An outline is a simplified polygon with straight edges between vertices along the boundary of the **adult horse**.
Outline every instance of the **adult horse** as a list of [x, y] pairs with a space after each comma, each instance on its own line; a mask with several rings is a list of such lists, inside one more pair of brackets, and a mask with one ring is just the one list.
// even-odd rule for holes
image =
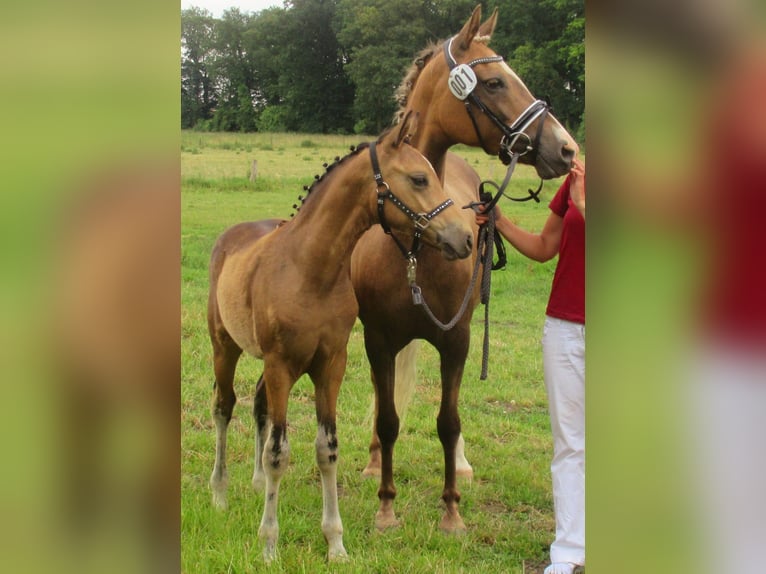
[[208, 324], [212, 344], [215, 378], [213, 416], [216, 428], [216, 458], [210, 481], [215, 506], [225, 507], [228, 477], [226, 467], [226, 433], [236, 399], [233, 387], [234, 370], [243, 350], [264, 360], [264, 371], [256, 391], [255, 412], [257, 423], [255, 485], [265, 484], [265, 505], [259, 533], [265, 544], [264, 557], [267, 562], [275, 557], [278, 534], [277, 505], [280, 481], [288, 465], [287, 406], [290, 389], [301, 375], [307, 372], [315, 386], [317, 424], [316, 457], [321, 474], [323, 497], [322, 531], [329, 545], [329, 559], [346, 557], [338, 508], [336, 479], [338, 448], [336, 429], [336, 400], [346, 367], [348, 339], [358, 311], [349, 273], [351, 252], [362, 233], [380, 220], [403, 234], [414, 234], [448, 259], [468, 257], [473, 247], [470, 229], [446, 195], [431, 165], [406, 140], [415, 129], [413, 114], [408, 114], [401, 126], [368, 146], [362, 146], [331, 166], [313, 187], [297, 217], [261, 238], [242, 232], [241, 225], [228, 229], [218, 240], [211, 255]]
[[[439, 351], [442, 394], [436, 429], [444, 449], [445, 477], [442, 498], [447, 506], [440, 525], [445, 532], [456, 532], [466, 529], [458, 510], [460, 495], [456, 487], [456, 446], [462, 434], [457, 405], [460, 385], [469, 346], [471, 316], [480, 294], [475, 288], [466, 310], [451, 329], [443, 330], [421, 308], [413, 307], [412, 285], [416, 271], [408, 261], [416, 257], [417, 267], [428, 270], [415, 276], [423, 299], [441, 322], [447, 323], [457, 315], [470, 284], [477, 252], [471, 258], [446, 264], [434, 249], [426, 246], [417, 253], [407, 253], [403, 237], [394, 242], [376, 225], [361, 238], [352, 255], [352, 281], [364, 330], [365, 349], [371, 366], [376, 405], [375, 425], [366, 474], [375, 473], [380, 466], [379, 508], [375, 523], [380, 530], [398, 524], [392, 504], [397, 493], [393, 482], [392, 455], [400, 427], [393, 394], [399, 382], [396, 355], [418, 338], [429, 342]], [[497, 10], [481, 25], [481, 6], [477, 6], [459, 33], [442, 44], [433, 45], [418, 55], [399, 92], [401, 117], [416, 110], [420, 115], [420, 129], [411, 142], [429, 159], [444, 184], [446, 194], [461, 206], [477, 200], [479, 177], [466, 162], [447, 151], [455, 143], [477, 146], [507, 162], [512, 159], [533, 165], [540, 177], [547, 179], [568, 173], [578, 146], [541, 101], [535, 100], [520, 78], [487, 46], [497, 22]], [[475, 244], [478, 231], [472, 210], [463, 210], [461, 216], [473, 230]], [[407, 353], [410, 361], [399, 361], [399, 370], [412, 370], [415, 353]]]

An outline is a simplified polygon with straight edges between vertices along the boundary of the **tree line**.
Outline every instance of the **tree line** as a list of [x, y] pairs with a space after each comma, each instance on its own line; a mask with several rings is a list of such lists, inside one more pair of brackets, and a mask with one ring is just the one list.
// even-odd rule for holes
[[[182, 11], [181, 128], [217, 131], [288, 131], [312, 133], [378, 133], [390, 124], [396, 107], [394, 93], [416, 54], [431, 42], [443, 40], [459, 30], [478, 2], [474, 0], [286, 0], [282, 6], [248, 14], [232, 7], [216, 19], [206, 10], [191, 8]], [[584, 136], [584, 0], [499, 0], [481, 2], [485, 19], [496, 6], [499, 10], [498, 24], [490, 44], [522, 78], [536, 97], [548, 97], [556, 115], [571, 132]]]

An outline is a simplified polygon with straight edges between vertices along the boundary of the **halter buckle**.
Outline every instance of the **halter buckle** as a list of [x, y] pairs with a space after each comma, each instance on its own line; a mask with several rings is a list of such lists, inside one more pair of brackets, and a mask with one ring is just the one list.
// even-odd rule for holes
[[423, 213], [419, 213], [413, 220], [415, 227], [422, 232], [430, 225], [430, 219], [427, 214]]
[[416, 280], [417, 260], [414, 255], [410, 255], [408, 259], [407, 270], [407, 276], [408, 282], [411, 286]]

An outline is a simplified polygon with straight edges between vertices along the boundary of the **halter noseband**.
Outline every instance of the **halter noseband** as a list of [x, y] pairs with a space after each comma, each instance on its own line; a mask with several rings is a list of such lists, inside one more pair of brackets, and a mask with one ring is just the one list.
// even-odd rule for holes
[[[503, 61], [503, 57], [499, 55], [474, 59], [466, 64], [458, 64], [452, 54], [451, 48], [455, 37], [451, 37], [444, 45], [444, 54], [450, 70], [450, 89], [454, 95], [463, 101], [482, 148], [488, 153], [471, 106], [472, 103], [490, 118], [503, 134], [500, 144], [500, 158], [506, 164], [510, 163], [513, 148], [521, 136], [527, 140], [527, 144], [523, 153], [516, 155], [532, 154], [533, 162], [536, 156], [544, 122], [550, 107], [548, 103], [542, 100], [536, 100], [527, 107], [510, 126], [505, 123], [489, 108], [484, 104], [476, 94], [474, 90], [478, 82], [472, 68], [477, 65]], [[532, 141], [525, 131], [537, 118], [541, 119], [534, 139]]]
[[[453, 200], [449, 198], [428, 213], [416, 213], [397, 197], [391, 190], [389, 185], [385, 182], [381, 173], [376, 150], [376, 143], [372, 142], [369, 146], [370, 154], [377, 194], [377, 205], [379, 221], [385, 233], [392, 237], [404, 256], [408, 259], [411, 265], [415, 258], [415, 254], [419, 251], [422, 234], [429, 225], [432, 219], [448, 207], [453, 204]], [[409, 251], [392, 232], [385, 215], [384, 205], [387, 198], [414, 222], [413, 242]]]

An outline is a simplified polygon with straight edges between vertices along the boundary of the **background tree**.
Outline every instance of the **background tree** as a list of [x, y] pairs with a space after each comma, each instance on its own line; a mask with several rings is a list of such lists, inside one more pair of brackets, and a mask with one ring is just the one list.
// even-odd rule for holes
[[288, 3], [289, 7], [282, 31], [282, 40], [274, 60], [279, 62], [280, 70], [278, 88], [287, 111], [285, 117], [288, 130], [324, 133], [332, 131], [349, 131], [351, 127], [351, 115], [350, 110], [354, 100], [354, 90], [344, 69], [347, 58], [337, 39], [334, 28], [337, 0], [293, 0]]
[[208, 66], [212, 54], [213, 34], [216, 21], [208, 11], [197, 8], [182, 10], [181, 19], [182, 26], [181, 35], [182, 49], [181, 90], [182, 128], [192, 128], [200, 121], [210, 119], [217, 101], [216, 94]]
[[250, 55], [246, 49], [244, 38], [256, 15], [244, 14], [237, 8], [232, 8], [225, 11], [215, 30], [214, 39], [214, 60], [211, 66], [218, 95], [218, 104], [212, 119], [213, 129], [225, 131], [254, 131], [256, 118], [254, 99], [256, 93], [255, 76]]
[[349, 55], [349, 60], [345, 68], [356, 89], [353, 111], [356, 132], [377, 133], [390, 124], [395, 108], [394, 93], [416, 54], [430, 42], [436, 41], [455, 31], [470, 14], [475, 0], [445, 0], [441, 2], [433, 2], [418, 0], [338, 0], [338, 39]]
[[501, 13], [491, 46], [505, 56], [509, 64], [524, 80], [531, 92], [538, 98], [549, 98], [553, 106], [554, 114], [571, 130], [576, 130], [580, 123], [584, 108], [585, 55], [584, 46], [584, 0], [501, 0], [496, 3]]
[[[287, 0], [281, 8], [271, 8], [254, 14], [243, 14], [237, 9], [226, 10], [221, 19], [213, 19], [208, 12], [196, 9], [182, 11], [182, 126], [223, 130], [279, 130], [313, 132], [351, 132], [378, 133], [390, 124], [396, 106], [394, 92], [415, 55], [430, 42], [440, 41], [457, 32], [475, 7], [475, 0]], [[507, 60], [537, 97], [549, 97], [557, 117], [575, 134], [584, 117], [584, 0], [496, 0], [482, 3], [486, 18], [496, 6], [501, 12], [491, 46]]]

